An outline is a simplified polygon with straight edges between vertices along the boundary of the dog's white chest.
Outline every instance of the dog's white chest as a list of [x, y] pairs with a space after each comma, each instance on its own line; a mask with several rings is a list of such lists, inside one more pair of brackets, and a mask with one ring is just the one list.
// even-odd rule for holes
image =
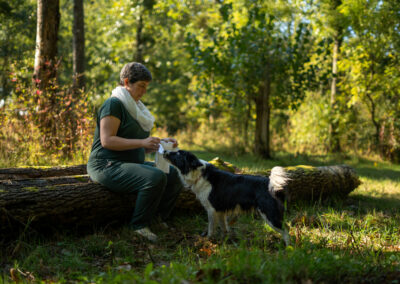
[[191, 190], [195, 193], [197, 198], [207, 211], [211, 210], [212, 206], [208, 199], [212, 188], [211, 184], [205, 179], [201, 177], [196, 183], [192, 185]]

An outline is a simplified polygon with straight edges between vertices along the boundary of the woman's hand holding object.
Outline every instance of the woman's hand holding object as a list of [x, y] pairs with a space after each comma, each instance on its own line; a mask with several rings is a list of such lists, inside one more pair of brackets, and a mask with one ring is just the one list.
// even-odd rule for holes
[[159, 145], [161, 141], [161, 139], [157, 137], [149, 137], [143, 140], [143, 147], [151, 151], [157, 151], [159, 147]]

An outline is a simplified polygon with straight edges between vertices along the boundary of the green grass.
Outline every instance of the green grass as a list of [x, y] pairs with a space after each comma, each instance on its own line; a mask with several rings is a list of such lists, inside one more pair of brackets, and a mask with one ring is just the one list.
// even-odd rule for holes
[[[38, 281], [77, 283], [193, 283], [198, 282], [217, 283], [400, 283], [400, 166], [361, 158], [333, 156], [295, 156], [285, 153], [278, 153], [274, 160], [263, 160], [250, 155], [240, 156], [204, 151], [194, 151], [202, 159], [209, 160], [217, 156], [243, 169], [256, 172], [278, 165], [288, 166], [301, 164], [314, 166], [345, 163], [354, 167], [363, 182], [347, 199], [340, 201], [298, 205], [290, 209], [287, 218], [291, 236], [292, 246], [285, 248], [279, 235], [264, 224], [257, 215], [241, 216], [234, 226], [236, 235], [228, 239], [207, 240], [198, 235], [207, 225], [205, 212], [187, 212], [175, 210], [171, 221], [176, 231], [155, 230], [161, 240], [155, 244], [144, 242], [125, 226], [92, 229], [89, 233], [64, 231], [52, 236], [32, 235], [2, 244], [0, 252], [0, 282], [11, 283], [10, 269], [18, 269], [24, 273], [30, 272]], [[23, 280], [29, 278], [18, 273]]]

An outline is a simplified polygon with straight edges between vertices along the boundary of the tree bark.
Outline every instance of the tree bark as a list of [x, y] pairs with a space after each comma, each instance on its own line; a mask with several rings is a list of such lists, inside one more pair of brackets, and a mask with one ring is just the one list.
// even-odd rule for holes
[[[35, 229], [67, 227], [84, 227], [129, 219], [133, 211], [136, 198], [135, 194], [129, 195], [112, 193], [102, 185], [91, 182], [86, 174], [86, 165], [73, 166], [75, 167], [42, 169], [38, 168], [15, 169], [0, 169], [0, 236], [8, 236], [28, 226]], [[277, 189], [276, 196], [281, 199], [286, 198], [289, 204], [299, 201], [317, 201], [332, 197], [345, 197], [361, 183], [353, 169], [344, 165], [342, 166], [318, 167], [301, 166], [284, 168], [283, 174], [288, 182], [281, 188]], [[190, 190], [186, 189], [180, 193], [175, 207], [198, 212], [202, 212], [203, 208]], [[238, 168], [217, 158], [209, 162], [222, 169], [233, 172], [240, 172]], [[256, 173], [265, 176], [270, 176], [270, 171]]]
[[0, 169], [0, 180], [6, 180], [11, 179], [15, 180], [32, 178], [49, 177], [67, 176], [78, 175], [86, 175], [86, 164], [73, 166], [65, 167], [53, 167], [49, 168], [45, 167], [25, 168], [4, 168]]
[[36, 46], [35, 54], [34, 73], [35, 84], [40, 90], [44, 90], [49, 86], [50, 82], [56, 78], [56, 64], [57, 48], [58, 32], [60, 20], [59, 4], [59, 0], [37, 0], [37, 23]]
[[[299, 201], [304, 202], [322, 201], [331, 198], [344, 198], [361, 184], [361, 183], [354, 169], [346, 165], [336, 165], [334, 166], [325, 166], [321, 167], [303, 166], [288, 167], [284, 169], [283, 175], [288, 181], [283, 187], [276, 189], [275, 194], [279, 199], [287, 201], [289, 205]], [[263, 174], [270, 176], [269, 170]]]
[[84, 24], [84, 11], [83, 0], [74, 0], [74, 6], [73, 13], [74, 11], [73, 26], [73, 64], [74, 88], [77, 90], [82, 90], [85, 86], [85, 74], [84, 76], [85, 68], [85, 47]]
[[270, 151], [270, 97], [271, 83], [268, 76], [265, 81], [263, 85], [260, 89], [260, 93], [256, 99], [256, 119], [255, 142], [255, 153], [259, 155], [264, 158], [269, 159], [271, 158]]
[[[116, 194], [99, 184], [91, 182], [87, 176], [79, 176], [77, 177], [52, 177], [37, 179], [6, 180], [0, 182], [0, 236], [8, 236], [28, 227], [38, 230], [49, 229], [57, 229], [61, 227], [84, 227], [128, 220], [132, 214], [136, 199], [136, 194]], [[184, 190], [177, 200], [176, 207], [191, 210], [195, 209], [202, 210], [200, 203], [196, 200], [195, 196], [190, 190]]]
[[142, 37], [143, 23], [143, 18], [144, 8], [141, 8], [138, 20], [138, 24], [136, 34], [136, 54], [135, 58], [136, 62], [143, 63], [143, 41]]
[[330, 152], [335, 152], [337, 153], [341, 151], [339, 135], [338, 131], [337, 112], [337, 105], [336, 101], [337, 91], [337, 78], [338, 74], [337, 67], [338, 56], [340, 47], [340, 42], [339, 37], [337, 34], [334, 39], [334, 43], [332, 57], [332, 79], [331, 86], [330, 105], [330, 109], [331, 109], [330, 113], [329, 136], [329, 146]]
[[[344, 28], [344, 24], [337, 19], [332, 26], [334, 30], [333, 40], [334, 42], [332, 53], [332, 76], [331, 87], [330, 104], [330, 108], [329, 137], [329, 151], [332, 152], [337, 153], [341, 151], [341, 147], [340, 142], [338, 129], [339, 127], [338, 117], [340, 114], [338, 113], [337, 94], [338, 73], [337, 66], [338, 58], [341, 44], [343, 39]], [[340, 5], [342, 5], [342, 0], [334, 0], [329, 2], [330, 3], [334, 18], [338, 10]]]

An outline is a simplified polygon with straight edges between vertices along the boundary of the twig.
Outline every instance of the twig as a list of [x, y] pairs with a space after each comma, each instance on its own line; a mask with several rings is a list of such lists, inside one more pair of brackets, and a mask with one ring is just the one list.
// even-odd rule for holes
[[153, 264], [155, 264], [156, 263], [151, 253], [149, 246], [146, 246], [148, 254], [149, 254], [150, 259]]

